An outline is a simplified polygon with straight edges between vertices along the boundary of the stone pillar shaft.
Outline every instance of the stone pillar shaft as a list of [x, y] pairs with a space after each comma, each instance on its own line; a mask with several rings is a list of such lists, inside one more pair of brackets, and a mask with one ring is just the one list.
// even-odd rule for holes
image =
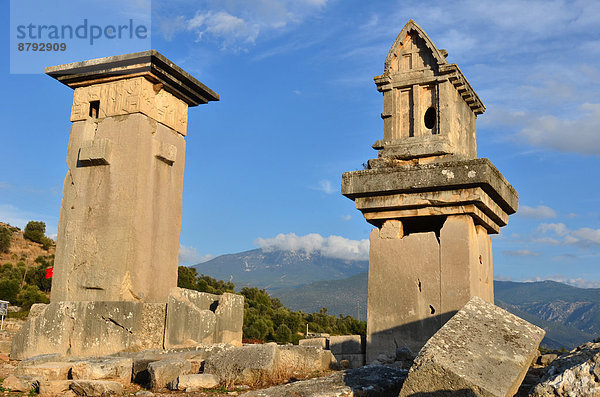
[[182, 199], [188, 107], [219, 99], [218, 95], [154, 50], [47, 68], [46, 72], [75, 90], [71, 114], [72, 125], [67, 156], [68, 171], [64, 183], [51, 298], [53, 302], [70, 301], [130, 301], [152, 303], [166, 303], [170, 289], [176, 287], [179, 243], [182, 211]]

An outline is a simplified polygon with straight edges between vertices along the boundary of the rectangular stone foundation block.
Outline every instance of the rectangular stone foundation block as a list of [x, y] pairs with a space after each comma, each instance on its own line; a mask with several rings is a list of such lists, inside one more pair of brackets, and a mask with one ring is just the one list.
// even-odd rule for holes
[[167, 315], [165, 335], [165, 348], [176, 348], [201, 344], [222, 343], [230, 343], [241, 347], [243, 319], [244, 298], [240, 295], [225, 293], [221, 296], [182, 288], [173, 288], [170, 292], [167, 305]]
[[320, 338], [313, 338], [303, 339], [299, 340], [299, 345], [302, 346], [309, 346], [318, 347], [324, 349], [328, 349], [329, 347], [329, 340], [326, 338], [322, 337]]
[[533, 359], [537, 353], [537, 349], [545, 334], [543, 330], [477, 297], [473, 297], [466, 305], [443, 326], [425, 345], [416, 358], [400, 393], [401, 397], [420, 395], [449, 395], [453, 393], [460, 395], [493, 397], [504, 396], [513, 396], [517, 391]]
[[331, 336], [329, 339], [329, 348], [334, 355], [341, 354], [357, 354], [364, 353], [364, 347], [363, 349], [362, 339], [360, 335], [344, 335], [340, 336]]
[[162, 304], [131, 302], [53, 302], [47, 305], [39, 304], [33, 306], [26, 324], [14, 337], [11, 352], [11, 358], [20, 360], [42, 354], [58, 353], [62, 355], [83, 356], [104, 355], [124, 351], [134, 351], [146, 349], [162, 349], [163, 341], [166, 305]]

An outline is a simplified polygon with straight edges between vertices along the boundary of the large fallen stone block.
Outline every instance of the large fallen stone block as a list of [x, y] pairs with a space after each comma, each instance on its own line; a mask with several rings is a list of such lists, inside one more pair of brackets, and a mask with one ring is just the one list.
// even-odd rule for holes
[[2, 387], [6, 390], [17, 392], [29, 392], [33, 389], [37, 389], [39, 386], [40, 379], [39, 377], [24, 375], [18, 376], [10, 375], [2, 381]]
[[179, 376], [182, 375], [189, 374], [191, 370], [191, 366], [190, 362], [184, 359], [166, 359], [149, 363], [147, 368], [150, 379], [150, 387], [154, 390], [169, 386], [168, 385], [172, 382], [176, 381]]
[[399, 391], [406, 376], [407, 371], [391, 367], [372, 365], [359, 368], [335, 373], [329, 376], [294, 382], [261, 390], [257, 390], [244, 393], [239, 397], [274, 397], [305, 396], [324, 397], [357, 396], [380, 397], [397, 396]]
[[543, 330], [475, 296], [436, 333], [425, 345], [418, 354], [401, 391], [400, 396], [425, 395], [435, 393], [460, 393], [471, 396], [513, 396], [517, 391], [533, 359], [536, 355], [538, 346], [545, 334]]
[[318, 337], [320, 338], [313, 338], [303, 339], [299, 340], [299, 345], [302, 346], [311, 346], [318, 347], [324, 349], [328, 349], [329, 347], [329, 341], [328, 339], [323, 337]]
[[74, 363], [66, 362], [45, 362], [45, 363], [30, 365], [18, 365], [15, 371], [15, 375], [19, 376], [23, 375], [28, 376], [38, 377], [43, 380], [47, 381], [60, 380], [67, 380], [71, 369]]
[[71, 383], [70, 388], [75, 394], [80, 396], [97, 397], [119, 396], [123, 395], [123, 385], [119, 382], [103, 380], [73, 380]]
[[41, 381], [39, 388], [39, 393], [40, 397], [61, 396], [65, 396], [69, 394], [70, 387], [73, 380], [53, 380], [51, 381]]
[[188, 392], [198, 391], [202, 389], [218, 387], [219, 382], [219, 378], [212, 374], [190, 374], [188, 375], [180, 375], [176, 382], [173, 386], [173, 390], [178, 390]]
[[340, 336], [331, 336], [329, 339], [329, 348], [334, 355], [343, 354], [357, 354], [364, 353], [364, 346], [362, 343], [362, 339], [360, 335], [344, 335]]
[[204, 372], [217, 375], [221, 383], [230, 386], [234, 384], [255, 384], [265, 381], [282, 380], [296, 373], [309, 373], [329, 369], [336, 362], [331, 352], [310, 346], [279, 346], [273, 342], [262, 345], [250, 345], [244, 346], [212, 355], [205, 360]]
[[23, 359], [41, 354], [57, 353], [63, 355], [82, 356], [105, 355], [121, 351], [163, 348], [164, 323], [166, 308], [166, 304], [130, 302], [53, 302], [47, 305], [39, 304], [33, 305], [28, 320], [19, 333], [14, 336], [11, 352], [11, 359]]
[[229, 343], [234, 345], [241, 346], [243, 318], [244, 298], [240, 295], [225, 293], [221, 296], [182, 288], [173, 288], [170, 292], [167, 305], [167, 317], [164, 343], [166, 348], [174, 348], [213, 343]]
[[281, 371], [285, 371], [307, 373], [326, 370], [331, 368], [337, 363], [336, 359], [330, 351], [315, 347], [307, 346], [281, 345], [283, 346], [277, 346], [279, 353], [276, 364], [277, 368]]
[[71, 379], [98, 380], [116, 380], [123, 384], [129, 384], [131, 380], [132, 374], [133, 360], [130, 358], [122, 358], [116, 357], [112, 358], [102, 357], [97, 357], [73, 362], [73, 366], [71, 370]]

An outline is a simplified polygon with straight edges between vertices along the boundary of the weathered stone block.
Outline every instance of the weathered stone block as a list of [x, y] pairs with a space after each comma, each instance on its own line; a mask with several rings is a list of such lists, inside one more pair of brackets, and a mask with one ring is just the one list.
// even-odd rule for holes
[[96, 380], [117, 380], [123, 384], [129, 384], [131, 380], [132, 374], [133, 360], [130, 358], [116, 358], [97, 357], [73, 362], [73, 366], [71, 370], [71, 375], [72, 379]]
[[[354, 354], [335, 354], [335, 358], [342, 368], [343, 369], [353, 368], [357, 368], [361, 367], [365, 365], [365, 358], [367, 356], [363, 353], [358, 353]], [[348, 367], [344, 368], [343, 362], [345, 359], [348, 363]]]
[[167, 315], [165, 335], [165, 348], [175, 348], [200, 344], [221, 343], [230, 343], [236, 345], [241, 345], [244, 301], [243, 296], [226, 293], [220, 296], [181, 288], [173, 288], [170, 293], [167, 308]]
[[432, 337], [418, 354], [401, 391], [400, 396], [424, 395], [438, 392], [457, 393], [467, 390], [471, 396], [513, 396], [517, 391], [545, 333], [543, 330], [477, 297], [474, 297]]
[[180, 359], [165, 359], [163, 360], [155, 361], [148, 364], [147, 368], [150, 379], [150, 387], [153, 389], [159, 389], [167, 386], [172, 382], [176, 381], [180, 375], [189, 374], [191, 370], [191, 366], [188, 360]]
[[15, 375], [20, 376], [22, 375], [38, 377], [43, 380], [47, 381], [60, 380], [67, 380], [70, 371], [74, 363], [66, 362], [48, 362], [40, 364], [25, 366], [18, 366], [15, 370]]
[[178, 377], [176, 389], [181, 391], [190, 392], [197, 391], [208, 388], [213, 388], [219, 385], [219, 380], [215, 375], [211, 374], [191, 374], [189, 375], [182, 375]]
[[244, 295], [225, 293], [219, 297], [219, 301], [215, 312], [217, 324], [216, 325], [215, 343], [229, 343], [235, 346], [242, 346], [242, 340], [243, 315], [244, 307]]
[[97, 396], [98, 397], [119, 396], [123, 395], [123, 386], [120, 382], [101, 380], [73, 380], [69, 388], [74, 391], [76, 395], [83, 396], [93, 397]]
[[311, 338], [307, 339], [303, 339], [299, 340], [299, 345], [302, 346], [311, 346], [318, 347], [323, 349], [327, 349], [329, 346], [329, 342], [328, 338]]
[[310, 373], [314, 371], [330, 369], [336, 361], [330, 351], [310, 346], [278, 346], [274, 342], [262, 345], [248, 345], [212, 355], [205, 360], [204, 373], [210, 373], [218, 376], [220, 381], [226, 385], [241, 384], [253, 384], [265, 379], [271, 379], [275, 377], [284, 377], [295, 372], [304, 373]]
[[276, 344], [268, 344], [260, 345], [249, 345], [240, 347], [233, 350], [226, 351], [215, 354], [205, 360], [204, 373], [209, 373], [219, 377], [219, 381], [227, 385], [238, 384], [253, 384], [267, 374], [273, 373], [279, 357], [279, 350]]
[[329, 397], [352, 396], [361, 396], [378, 397], [397, 396], [399, 391], [406, 376], [405, 370], [384, 366], [365, 366], [365, 367], [336, 372], [329, 376], [292, 382], [284, 385], [275, 386], [265, 389], [251, 391], [240, 395], [244, 397], [279, 397], [300, 396]]
[[68, 396], [70, 393], [70, 387], [73, 380], [57, 380], [53, 381], [41, 381], [39, 388], [39, 393], [40, 397], [63, 396]]
[[2, 387], [7, 390], [15, 392], [29, 392], [33, 389], [38, 388], [41, 377], [37, 376], [21, 375], [20, 376], [10, 375], [2, 381]]
[[159, 348], [163, 347], [164, 321], [167, 305], [132, 302], [53, 302], [47, 305], [38, 305], [31, 311], [27, 322], [14, 338], [11, 353], [11, 359], [22, 359], [40, 354], [55, 353], [74, 356], [105, 355], [121, 351]]
[[551, 360], [538, 382], [530, 392], [529, 396], [534, 397], [547, 397], [596, 396], [600, 396], [600, 343], [588, 342], [559, 357], [546, 357], [546, 362]]
[[341, 354], [357, 354], [364, 353], [364, 349], [362, 343], [362, 339], [360, 335], [345, 335], [341, 336], [331, 336], [329, 339], [329, 348], [334, 355]]
[[276, 363], [276, 367], [282, 371], [294, 371], [304, 373], [309, 373], [315, 371], [323, 371], [332, 368], [336, 363], [336, 359], [331, 351], [322, 349], [317, 347], [308, 346], [282, 345], [278, 346], [279, 356]]

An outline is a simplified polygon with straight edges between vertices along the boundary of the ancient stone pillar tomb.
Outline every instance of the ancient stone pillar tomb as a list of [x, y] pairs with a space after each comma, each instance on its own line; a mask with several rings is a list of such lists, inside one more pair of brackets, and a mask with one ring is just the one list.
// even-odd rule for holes
[[51, 301], [121, 301], [166, 302], [170, 289], [177, 286], [177, 269], [182, 210], [182, 199], [188, 107], [219, 100], [218, 95], [155, 50], [46, 68], [46, 73], [75, 90], [70, 119], [72, 124], [67, 156], [68, 171], [64, 182]]
[[182, 195], [188, 108], [220, 99], [217, 94], [155, 50], [91, 60], [47, 68], [46, 73], [75, 90], [70, 117], [72, 124], [67, 156], [68, 171], [64, 183], [50, 305], [33, 305], [27, 322], [13, 340], [10, 356], [16, 360], [47, 353], [76, 356], [109, 354], [117, 352], [192, 346], [199, 344], [226, 343], [241, 345], [244, 296], [226, 293], [220, 296], [177, 288], [178, 254], [182, 212]]
[[383, 92], [384, 106], [382, 115], [385, 136], [372, 145], [378, 152], [378, 158], [369, 160], [367, 169], [342, 174], [342, 194], [353, 200], [368, 222], [376, 227], [371, 234], [368, 285], [367, 363], [382, 353], [393, 354], [398, 347], [404, 346], [416, 353], [433, 334], [474, 295], [493, 303], [493, 279], [491, 234], [496, 234], [508, 221], [508, 216], [517, 210], [518, 194], [489, 160], [477, 158], [476, 137], [476, 118], [485, 111], [484, 105], [456, 64], [447, 63], [447, 51], [437, 49], [425, 32], [412, 20], [403, 28], [386, 57], [383, 75], [374, 78], [378, 91]]

